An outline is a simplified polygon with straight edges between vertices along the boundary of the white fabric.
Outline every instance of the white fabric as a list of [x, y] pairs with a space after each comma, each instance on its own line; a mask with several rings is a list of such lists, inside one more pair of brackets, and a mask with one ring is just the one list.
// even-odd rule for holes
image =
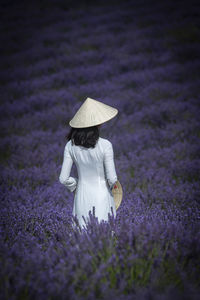
[[[58, 180], [67, 187], [71, 192], [75, 191], [75, 194], [72, 214], [77, 216], [82, 229], [85, 225], [82, 215], [87, 219], [89, 214], [89, 210], [93, 211], [93, 205], [95, 208], [95, 215], [99, 221], [103, 220], [107, 221], [109, 212], [112, 216], [111, 208], [112, 206], [114, 215], [116, 218], [116, 211], [114, 199], [111, 192], [112, 187], [117, 180], [116, 170], [115, 169], [113, 148], [111, 142], [106, 139], [99, 137], [97, 142], [95, 148], [87, 148], [80, 146], [72, 145], [71, 140], [67, 142], [65, 147], [62, 167], [61, 172]], [[70, 177], [70, 172], [74, 161], [77, 168], [78, 178]]]

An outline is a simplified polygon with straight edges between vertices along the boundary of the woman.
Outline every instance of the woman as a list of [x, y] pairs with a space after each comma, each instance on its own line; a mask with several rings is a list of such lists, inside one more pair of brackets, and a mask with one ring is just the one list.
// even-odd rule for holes
[[[77, 216], [80, 225], [83, 229], [85, 226], [85, 222], [82, 216], [87, 220], [89, 216], [89, 211], [93, 212], [93, 207], [95, 207], [95, 215], [99, 221], [103, 220], [108, 221], [108, 213], [112, 214], [112, 208], [115, 217], [116, 215], [116, 211], [114, 199], [111, 190], [117, 180], [116, 170], [115, 169], [113, 148], [111, 142], [99, 136], [99, 125], [111, 119], [117, 115], [118, 110], [99, 101], [89, 98], [87, 98], [69, 123], [72, 128], [68, 136], [68, 141], [65, 147], [62, 168], [59, 178], [60, 182], [66, 186], [71, 192], [75, 192], [73, 210], [72, 214]], [[78, 178], [70, 177], [70, 173], [73, 162], [75, 163], [78, 173]]]

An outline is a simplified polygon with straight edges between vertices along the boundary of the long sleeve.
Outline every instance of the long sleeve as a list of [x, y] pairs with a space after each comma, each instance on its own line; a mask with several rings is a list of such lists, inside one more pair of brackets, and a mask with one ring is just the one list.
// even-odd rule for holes
[[110, 187], [112, 189], [113, 186], [117, 180], [117, 176], [115, 168], [114, 158], [114, 154], [112, 145], [109, 141], [109, 143], [108, 147], [105, 148], [104, 159], [104, 163], [106, 175], [107, 180]]
[[70, 192], [72, 192], [76, 189], [77, 183], [77, 178], [71, 177], [69, 176], [70, 174], [73, 162], [73, 161], [68, 148], [69, 144], [67, 143], [64, 150], [63, 162], [61, 172], [59, 178], [60, 183], [66, 186]]

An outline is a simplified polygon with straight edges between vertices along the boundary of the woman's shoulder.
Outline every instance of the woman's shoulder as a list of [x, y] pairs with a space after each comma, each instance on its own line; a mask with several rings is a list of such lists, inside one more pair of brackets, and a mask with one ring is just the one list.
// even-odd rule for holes
[[108, 148], [106, 147], [111, 147], [112, 145], [112, 143], [107, 139], [100, 137], [99, 138], [99, 143], [105, 147]]
[[65, 149], [69, 149], [67, 150], [71, 149], [72, 143], [70, 139], [68, 142], [67, 140], [67, 143], [65, 145]]

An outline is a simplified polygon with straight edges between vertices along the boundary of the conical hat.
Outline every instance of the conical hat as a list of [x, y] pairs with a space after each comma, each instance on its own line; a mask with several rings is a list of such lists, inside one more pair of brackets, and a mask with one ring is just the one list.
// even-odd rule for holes
[[94, 126], [101, 124], [111, 119], [117, 115], [118, 111], [117, 109], [98, 101], [91, 98], [87, 98], [76, 113], [72, 119], [69, 123], [70, 126], [76, 128], [82, 128]]
[[116, 209], [116, 211], [119, 207], [121, 203], [123, 195], [123, 192], [122, 187], [119, 181], [119, 179], [115, 184], [112, 189], [112, 193], [114, 198]]

